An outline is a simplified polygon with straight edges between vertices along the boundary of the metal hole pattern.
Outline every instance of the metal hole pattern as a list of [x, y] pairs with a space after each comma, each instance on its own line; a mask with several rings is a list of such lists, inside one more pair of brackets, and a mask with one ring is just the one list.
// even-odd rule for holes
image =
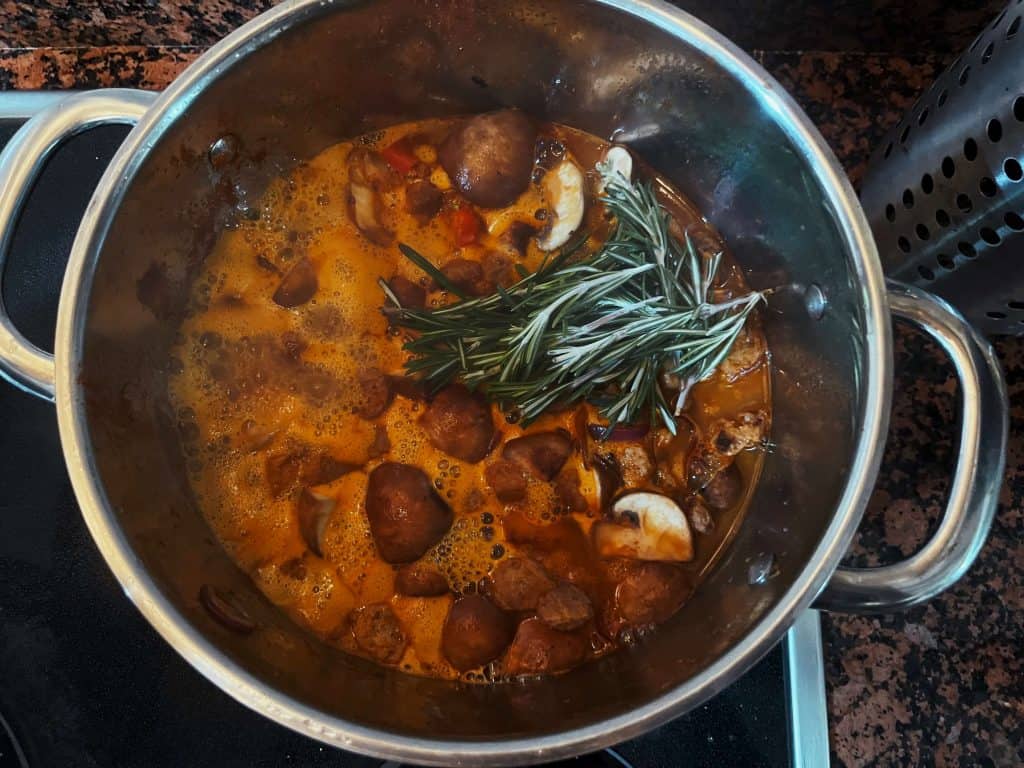
[[1016, 265], [1024, 255], [1024, 87], [1018, 63], [1024, 59], [1024, 1], [1014, 0], [914, 105], [879, 145], [865, 177], [861, 200], [870, 219], [887, 274], [923, 286], [949, 299], [984, 332], [1024, 335], [1024, 270]]

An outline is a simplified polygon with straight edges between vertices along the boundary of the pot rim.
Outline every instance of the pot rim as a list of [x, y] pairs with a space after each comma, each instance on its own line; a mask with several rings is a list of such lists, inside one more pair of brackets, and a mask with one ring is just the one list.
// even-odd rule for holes
[[857, 277], [856, 302], [863, 317], [863, 389], [853, 463], [836, 512], [815, 551], [790, 588], [748, 634], [718, 660], [687, 681], [637, 709], [572, 730], [534, 737], [488, 741], [448, 740], [412, 737], [361, 725], [315, 710], [260, 680], [205, 639], [159, 590], [127, 540], [100, 482], [88, 434], [85, 403], [79, 380], [85, 325], [91, 288], [103, 241], [127, 189], [155, 137], [180, 116], [204, 87], [240, 58], [274, 37], [293, 15], [302, 15], [324, 4], [321, 0], [290, 0], [258, 16], [226, 37], [189, 66], [156, 101], [126, 138], [99, 183], [83, 217], [72, 248], [60, 300], [55, 338], [57, 416], [68, 473], [91, 535], [126, 594], [158, 633], [200, 673], [242, 704], [299, 733], [345, 749], [385, 758], [434, 765], [505, 765], [534, 763], [593, 751], [635, 737], [695, 707], [726, 687], [759, 660], [821, 592], [849, 545], [868, 501], [879, 468], [891, 396], [891, 329], [882, 270], [870, 229], [849, 181], [821, 135], [793, 99], [769, 74], [735, 45], [690, 14], [658, 0], [592, 0], [622, 13], [633, 15], [707, 54], [745, 86], [807, 157], [833, 211]]

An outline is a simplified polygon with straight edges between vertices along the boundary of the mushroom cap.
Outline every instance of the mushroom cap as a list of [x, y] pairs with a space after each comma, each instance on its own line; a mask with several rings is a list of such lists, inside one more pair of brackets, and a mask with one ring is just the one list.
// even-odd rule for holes
[[677, 503], [663, 494], [647, 492], [634, 492], [623, 495], [614, 503], [606, 519], [595, 524], [592, 531], [595, 547], [601, 557], [622, 557], [651, 561], [670, 561], [683, 562], [691, 560], [694, 554], [692, 535], [684, 513]]
[[581, 224], [585, 207], [584, 178], [582, 171], [573, 161], [566, 159], [546, 174], [542, 182], [544, 195], [553, 215], [553, 220], [550, 227], [538, 240], [538, 247], [543, 251], [552, 251], [564, 245]]

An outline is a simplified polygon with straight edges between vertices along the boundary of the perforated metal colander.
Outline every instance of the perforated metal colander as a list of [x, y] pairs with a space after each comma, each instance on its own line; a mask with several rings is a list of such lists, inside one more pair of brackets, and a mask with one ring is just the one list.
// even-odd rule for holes
[[1024, 335], [1024, 0], [1014, 0], [975, 40], [967, 51], [950, 66], [888, 135], [873, 154], [861, 195], [887, 274], [944, 296], [984, 333]]

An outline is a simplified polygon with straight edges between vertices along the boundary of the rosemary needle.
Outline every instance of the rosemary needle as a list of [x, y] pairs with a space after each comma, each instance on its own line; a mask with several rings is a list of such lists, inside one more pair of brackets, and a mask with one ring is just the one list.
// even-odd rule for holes
[[[649, 184], [633, 183], [601, 162], [597, 165], [605, 187], [601, 200], [615, 218], [615, 228], [608, 240], [593, 254], [581, 255], [583, 240], [569, 246], [531, 274], [521, 270], [519, 281], [484, 298], [466, 298], [424, 257], [403, 243], [400, 252], [459, 299], [438, 309], [403, 308], [392, 291], [381, 281], [391, 306], [385, 308], [394, 323], [415, 332], [404, 348], [411, 354], [406, 369], [437, 388], [457, 378], [518, 413], [526, 424], [552, 405], [587, 400], [596, 404], [611, 429], [616, 423], [659, 418], [672, 432], [692, 385], [710, 376], [729, 352], [751, 312], [766, 294], [756, 291], [718, 303], [709, 300], [722, 255], [701, 258], [687, 235], [681, 243], [670, 233], [669, 218]], [[678, 382], [673, 391], [665, 391], [665, 381]]]

